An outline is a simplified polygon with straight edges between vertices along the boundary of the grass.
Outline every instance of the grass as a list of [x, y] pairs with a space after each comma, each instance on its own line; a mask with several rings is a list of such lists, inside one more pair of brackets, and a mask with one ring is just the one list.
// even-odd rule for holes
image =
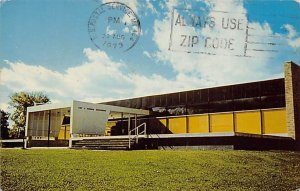
[[170, 151], [109, 151], [105, 152], [99, 151], [75, 150], [50, 150], [45, 149], [37, 150], [5, 149], [0, 149], [1, 163], [1, 189], [5, 191], [14, 190], [281, 190], [295, 190], [300, 187], [300, 153], [290, 152], [220, 151], [188, 151], [184, 150]]

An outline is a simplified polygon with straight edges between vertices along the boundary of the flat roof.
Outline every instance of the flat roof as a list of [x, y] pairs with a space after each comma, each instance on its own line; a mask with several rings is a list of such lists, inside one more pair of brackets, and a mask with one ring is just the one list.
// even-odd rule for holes
[[65, 108], [69, 108], [73, 107], [74, 104], [79, 105], [77, 104], [83, 105], [86, 107], [95, 107], [96, 105], [96, 109], [98, 109], [108, 111], [124, 113], [130, 114], [145, 115], [149, 115], [149, 111], [147, 110], [131, 108], [123, 107], [119, 106], [115, 106], [104, 104], [93, 103], [77, 101], [73, 100], [75, 101], [63, 103], [49, 104], [40, 105], [36, 106], [32, 106], [27, 108], [27, 112], [34, 112], [52, 110]]

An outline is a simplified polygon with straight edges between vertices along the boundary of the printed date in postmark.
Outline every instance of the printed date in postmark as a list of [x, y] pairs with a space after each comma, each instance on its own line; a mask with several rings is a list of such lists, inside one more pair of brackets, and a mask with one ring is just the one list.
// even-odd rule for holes
[[100, 49], [105, 50], [122, 51], [127, 51], [133, 47], [137, 42], [139, 38], [141, 29], [139, 20], [136, 14], [126, 5], [122, 3], [116, 2], [112, 2], [108, 3], [105, 3], [100, 6], [94, 10], [90, 17], [88, 24], [88, 30], [90, 38], [94, 45]]

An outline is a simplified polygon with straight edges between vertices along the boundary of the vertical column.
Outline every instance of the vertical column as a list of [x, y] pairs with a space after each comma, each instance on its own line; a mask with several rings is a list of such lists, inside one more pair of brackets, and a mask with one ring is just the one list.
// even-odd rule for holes
[[45, 132], [47, 129], [46, 125], [47, 127], [47, 111], [43, 111], [43, 120], [42, 131], [41, 129], [42, 133], [42, 134], [40, 135], [45, 136], [46, 132]]
[[211, 133], [211, 116], [209, 112], [208, 115], [208, 132]]
[[261, 133], [262, 135], [265, 134], [264, 120], [264, 117], [263, 112], [260, 108], [260, 120], [261, 124], [260, 122], [261, 128]]
[[130, 129], [131, 131], [130, 126], [130, 114], [128, 114], [128, 136], [130, 133]]
[[[189, 133], [190, 132], [189, 127], [189, 122], [188, 111], [187, 107], [188, 109], [188, 107], [186, 103], [185, 106], [185, 111], [186, 125], [186, 133]], [[185, 94], [186, 96], [185, 98], [186, 102], [187, 103], [187, 93]], [[194, 96], [194, 91], [193, 93], [193, 98]]]
[[49, 110], [48, 117], [49, 121], [48, 122], [48, 148], [50, 145], [50, 135], [51, 125], [51, 121], [50, 123], [51, 119], [51, 110]]
[[27, 110], [26, 116], [26, 120], [25, 133], [25, 137], [24, 148], [27, 148], [28, 144], [28, 135], [29, 121], [29, 113]]
[[131, 132], [130, 127], [130, 114], [128, 114], [128, 129], [129, 143], [129, 150], [131, 146], [131, 141], [130, 143], [131, 140], [131, 136], [130, 138], [131, 133], [130, 130]]
[[233, 132], [235, 133], [237, 131], [236, 124], [236, 114], [237, 113], [233, 112]]
[[136, 128], [137, 126], [137, 115], [135, 113], [134, 118], [135, 121], [134, 122], [135, 133], [137, 136], [138, 132], [138, 129]]
[[64, 125], [64, 140], [68, 140], [66, 138], [67, 126], [68, 125]]
[[124, 126], [123, 128], [123, 122], [124, 114], [125, 113], [121, 112], [121, 126], [120, 124], [121, 128], [120, 126], [121, 130], [121, 131], [122, 136], [124, 132], [125, 134], [125, 129], [123, 133], [123, 130]]
[[296, 150], [300, 150], [300, 67], [292, 62], [290, 61], [291, 62], [286, 62], [284, 67], [285, 71], [285, 97], [286, 105], [287, 121], [287, 125], [288, 135], [294, 139], [295, 139], [296, 145], [295, 143], [295, 148]]
[[189, 119], [188, 115], [185, 116], [186, 120], [186, 133], [189, 133], [190, 132], [189, 127]]
[[69, 144], [69, 148], [73, 147], [72, 146], [73, 132], [73, 124], [74, 110], [74, 100], [73, 102], [70, 109], [70, 127], [69, 134], [70, 132]]

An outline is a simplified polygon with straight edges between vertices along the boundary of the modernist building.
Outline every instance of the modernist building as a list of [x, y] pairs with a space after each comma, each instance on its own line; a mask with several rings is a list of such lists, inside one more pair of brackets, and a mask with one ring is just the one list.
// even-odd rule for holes
[[288, 61], [284, 66], [285, 74], [284, 78], [263, 81], [186, 91], [159, 95], [155, 95], [96, 104], [73, 101], [73, 103], [57, 105], [53, 104], [37, 106], [28, 108], [26, 134], [27, 138], [26, 147], [44, 144], [50, 145], [69, 144], [69, 147], [78, 148], [105, 149], [111, 148], [116, 149], [140, 148], [145, 149], [188, 147], [200, 148], [209, 147], [227, 147], [237, 149], [281, 149], [300, 150], [300, 66]]

